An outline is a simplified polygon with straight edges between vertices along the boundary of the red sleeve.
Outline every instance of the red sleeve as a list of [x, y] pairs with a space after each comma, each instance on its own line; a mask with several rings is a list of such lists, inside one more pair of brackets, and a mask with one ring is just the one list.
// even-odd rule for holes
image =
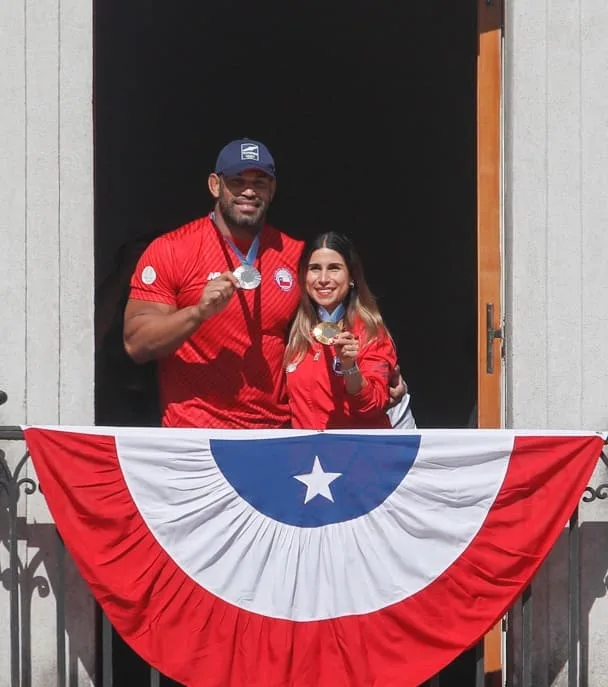
[[171, 242], [162, 236], [153, 241], [146, 249], [140, 258], [131, 279], [130, 286], [130, 298], [139, 300], [152, 301], [177, 306], [178, 285], [175, 279], [174, 257]]
[[376, 415], [380, 412], [385, 412], [389, 399], [389, 382], [390, 376], [396, 364], [396, 352], [391, 337], [384, 335], [364, 346], [358, 358], [357, 363], [365, 383], [363, 387], [357, 394], [347, 395], [348, 402], [352, 413], [360, 416], [371, 415]]

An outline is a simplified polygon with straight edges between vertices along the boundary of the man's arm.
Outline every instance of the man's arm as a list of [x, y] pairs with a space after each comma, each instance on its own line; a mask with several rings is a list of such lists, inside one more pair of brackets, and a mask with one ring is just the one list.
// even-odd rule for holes
[[137, 363], [143, 363], [163, 357], [173, 352], [203, 323], [197, 306], [192, 306], [178, 310], [173, 306], [161, 303], [137, 300], [129, 300], [125, 309], [124, 324], [124, 344], [126, 352]]
[[238, 285], [233, 273], [227, 272], [207, 284], [197, 304], [179, 309], [172, 305], [157, 302], [132, 299], [128, 301], [125, 311], [123, 340], [126, 352], [137, 363], [143, 363], [164, 357], [172, 353], [180, 346], [208, 319], [225, 308], [232, 297]]
[[407, 393], [407, 386], [401, 374], [399, 365], [396, 365], [389, 381], [389, 409], [399, 404]]
[[410, 405], [410, 397], [408, 393], [407, 385], [400, 372], [399, 365], [396, 365], [390, 380], [389, 395], [389, 405], [387, 411], [391, 424], [394, 429], [416, 429], [416, 423]]

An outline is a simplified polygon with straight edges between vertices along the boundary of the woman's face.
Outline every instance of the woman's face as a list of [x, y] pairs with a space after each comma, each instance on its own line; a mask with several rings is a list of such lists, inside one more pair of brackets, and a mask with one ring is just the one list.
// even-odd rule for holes
[[338, 252], [327, 248], [321, 248], [314, 251], [311, 255], [307, 269], [305, 285], [308, 295], [316, 304], [321, 306], [331, 313], [347, 296], [351, 279], [349, 271], [343, 258]]

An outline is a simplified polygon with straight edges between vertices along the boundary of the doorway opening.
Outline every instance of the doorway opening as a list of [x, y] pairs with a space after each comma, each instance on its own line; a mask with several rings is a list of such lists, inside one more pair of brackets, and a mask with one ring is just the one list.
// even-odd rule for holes
[[[272, 224], [303, 239], [323, 229], [337, 229], [352, 235], [364, 260], [366, 273], [398, 345], [400, 363], [411, 390], [415, 415], [420, 427], [460, 427], [467, 424], [476, 401], [476, 90], [476, 2], [458, 3], [442, 0], [432, 3], [306, 3], [305, 7], [278, 1], [261, 6], [240, 0], [191, 6], [109, 0], [96, 5], [96, 284], [113, 274], [120, 247], [140, 236], [151, 238], [209, 211], [206, 177], [222, 144], [244, 135], [265, 141], [278, 161], [278, 192], [269, 214]], [[107, 391], [98, 379], [99, 393]]]
[[[119, 337], [109, 344], [106, 335], [119, 320], [110, 306], [125, 289], [116, 276], [128, 261], [128, 247], [141, 237], [146, 241], [210, 211], [206, 180], [220, 148], [231, 139], [246, 136], [266, 142], [278, 164], [278, 190], [268, 218], [272, 224], [301, 239], [331, 228], [352, 235], [361, 254], [367, 277], [398, 346], [401, 368], [412, 393], [414, 413], [419, 427], [474, 427], [477, 387], [477, 258], [476, 131], [477, 3], [439, 0], [433, 3], [309, 2], [304, 5], [274, 1], [260, 5], [234, 0], [214, 4], [105, 1], [95, 5], [95, 113], [97, 353], [109, 345], [121, 347]], [[97, 370], [96, 417], [98, 424], [133, 424], [136, 420], [123, 374]]]

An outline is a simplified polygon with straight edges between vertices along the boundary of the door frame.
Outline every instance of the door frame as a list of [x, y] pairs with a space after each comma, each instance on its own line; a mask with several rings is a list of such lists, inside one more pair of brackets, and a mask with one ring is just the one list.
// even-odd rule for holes
[[[503, 0], [477, 0], [478, 34], [477, 75], [477, 196], [478, 344], [478, 428], [501, 428], [504, 423], [502, 347], [504, 338], [502, 299], [502, 206], [502, 95], [503, 79], [502, 56], [503, 20]], [[502, 668], [502, 642], [501, 623], [484, 638], [484, 669], [487, 685], [501, 684]]]

